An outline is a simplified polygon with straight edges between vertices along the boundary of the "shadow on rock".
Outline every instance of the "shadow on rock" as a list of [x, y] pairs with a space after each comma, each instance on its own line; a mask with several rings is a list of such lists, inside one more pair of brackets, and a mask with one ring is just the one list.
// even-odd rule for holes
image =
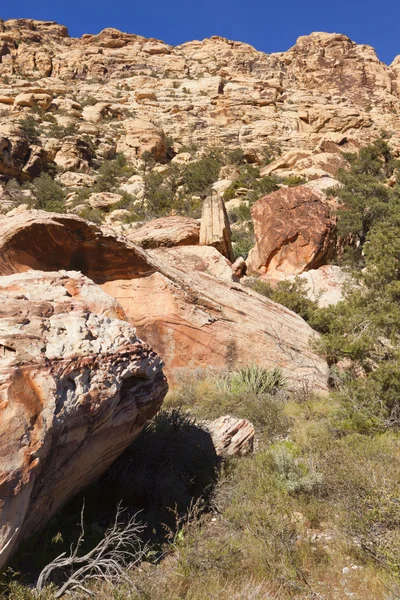
[[71, 544], [75, 544], [80, 532], [79, 522], [82, 508], [84, 503], [84, 517], [85, 539], [82, 552], [88, 551], [98, 543], [114, 519], [118, 502], [125, 508], [124, 520], [136, 514], [140, 522], [147, 525], [142, 539], [157, 545], [162, 543], [177, 527], [194, 503], [200, 503], [200, 510], [208, 510], [217, 478], [220, 460], [216, 453], [210, 434], [197, 425], [193, 418], [177, 409], [160, 411], [154, 419], [149, 422], [140, 436], [116, 461], [100, 479], [69, 502], [49, 523], [43, 531], [26, 542], [19, 551], [11, 567], [14, 571], [18, 571], [26, 581], [33, 581], [44, 566], [64, 551], [69, 552]]

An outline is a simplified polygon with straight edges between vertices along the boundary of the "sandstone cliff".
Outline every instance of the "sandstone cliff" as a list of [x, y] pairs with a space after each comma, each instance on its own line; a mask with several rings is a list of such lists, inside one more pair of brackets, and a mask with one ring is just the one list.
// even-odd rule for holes
[[[379, 61], [373, 48], [356, 44], [341, 34], [317, 33], [299, 38], [294, 47], [285, 52], [267, 55], [246, 44], [216, 37], [172, 47], [160, 41], [107, 28], [97, 35], [84, 35], [81, 39], [70, 38], [65, 27], [55, 23], [21, 19], [0, 22], [0, 172], [8, 176], [36, 173], [50, 157], [63, 167], [84, 169], [95, 155], [97, 161], [122, 151], [132, 159], [147, 151], [153, 152], [157, 160], [163, 160], [167, 152], [166, 136], [171, 137], [177, 150], [182, 145], [239, 147], [256, 151], [276, 145], [282, 150], [303, 149], [307, 155], [323, 154], [327, 164], [339, 150], [370, 142], [383, 128], [393, 133], [392, 145], [400, 148], [400, 95], [398, 57], [389, 67]], [[45, 140], [36, 146], [7, 124], [33, 109], [51, 113], [60, 127], [76, 126], [80, 143], [74, 138], [62, 140], [52, 139], [50, 123], [43, 122]]]

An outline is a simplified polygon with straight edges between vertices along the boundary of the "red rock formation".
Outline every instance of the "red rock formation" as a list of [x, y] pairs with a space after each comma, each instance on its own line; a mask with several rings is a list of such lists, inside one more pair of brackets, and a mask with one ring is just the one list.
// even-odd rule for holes
[[312, 268], [317, 268], [325, 262], [334, 247], [334, 238], [335, 224], [334, 220], [330, 215], [329, 206], [321, 201], [313, 191], [303, 186], [288, 188], [282, 188], [257, 201], [253, 206], [252, 212], [256, 241], [256, 246], [249, 254], [247, 265], [251, 271], [272, 278], [278, 279], [283, 278], [287, 275], [295, 275]]
[[123, 320], [124, 312], [117, 302], [88, 279], [76, 272], [45, 273], [40, 271], [0, 277], [0, 568], [4, 566], [21, 541], [44, 525], [62, 504], [97, 478], [138, 435], [147, 419], [153, 416], [161, 405], [167, 386], [159, 357], [137, 338], [131, 325]]
[[[324, 389], [327, 384], [327, 364], [310, 349], [309, 339], [316, 334], [298, 315], [241, 285], [224, 281], [207, 272], [188, 268], [186, 261], [163, 260], [163, 249], [146, 252], [126, 240], [107, 233], [77, 217], [32, 211], [22, 214], [0, 220], [0, 274], [25, 271], [29, 268], [44, 270], [65, 269], [79, 269], [118, 301], [123, 307], [129, 321], [134, 324], [140, 337], [148, 342], [164, 359], [169, 377], [178, 368], [204, 367], [227, 368], [252, 362], [264, 366], [280, 366], [293, 388], [305, 379], [312, 386]], [[186, 251], [185, 247], [168, 249], [168, 253]]]
[[183, 273], [190, 276], [191, 273], [200, 272], [208, 274], [222, 280], [230, 282], [239, 280], [234, 273], [230, 262], [214, 248], [210, 246], [180, 246], [173, 248], [161, 248], [148, 250], [149, 255], [160, 262], [165, 267], [168, 265], [173, 268], [177, 269]]

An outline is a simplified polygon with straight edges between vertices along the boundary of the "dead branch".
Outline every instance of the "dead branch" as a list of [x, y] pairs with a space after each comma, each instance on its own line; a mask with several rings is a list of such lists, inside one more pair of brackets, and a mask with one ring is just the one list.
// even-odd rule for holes
[[130, 518], [127, 524], [123, 526], [120, 525], [120, 517], [124, 511], [119, 504], [113, 524], [105, 533], [104, 538], [91, 550], [82, 556], [78, 555], [85, 536], [83, 517], [84, 513], [84, 506], [82, 507], [80, 525], [81, 532], [75, 546], [71, 548], [69, 557], [64, 552], [47, 565], [40, 573], [36, 586], [36, 591], [41, 591], [49, 582], [55, 571], [60, 571], [67, 578], [65, 582], [56, 593], [54, 597], [59, 598], [67, 592], [79, 590], [89, 595], [94, 595], [87, 587], [88, 581], [101, 580], [113, 583], [129, 579], [126, 570], [139, 564], [146, 552], [147, 546], [142, 546], [140, 535], [144, 528], [136, 519], [137, 514]]

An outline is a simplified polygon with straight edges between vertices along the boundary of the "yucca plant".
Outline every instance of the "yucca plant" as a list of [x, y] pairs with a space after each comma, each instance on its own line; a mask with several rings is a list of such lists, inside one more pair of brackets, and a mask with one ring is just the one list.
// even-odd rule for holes
[[242, 367], [230, 374], [229, 379], [229, 384], [231, 393], [250, 393], [255, 395], [272, 394], [285, 387], [286, 381], [281, 370], [277, 367], [270, 369], [260, 367], [254, 364], [250, 364]]

